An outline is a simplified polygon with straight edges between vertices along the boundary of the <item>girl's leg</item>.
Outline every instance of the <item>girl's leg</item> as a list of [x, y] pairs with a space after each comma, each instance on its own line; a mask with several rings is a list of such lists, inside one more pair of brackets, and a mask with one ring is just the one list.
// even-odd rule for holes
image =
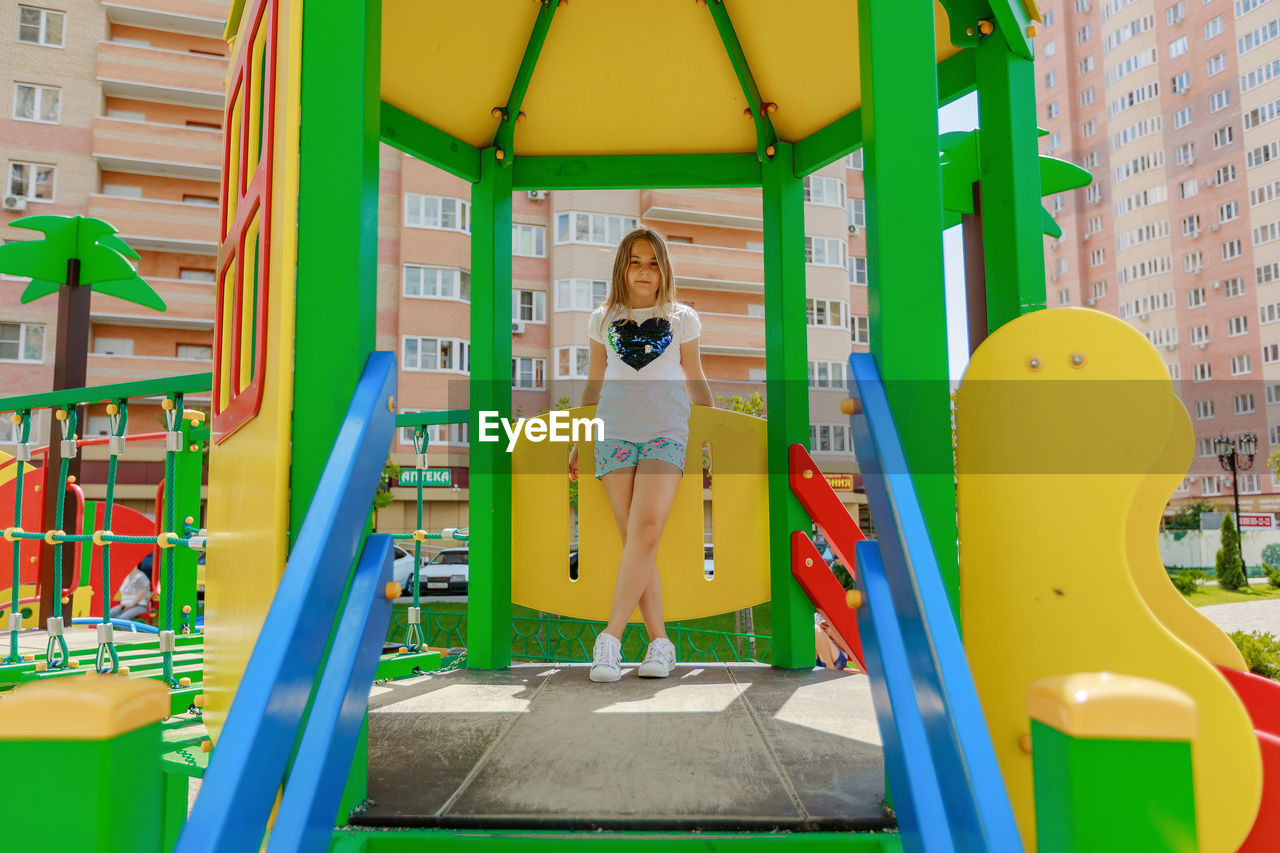
[[[623, 553], [620, 561], [613, 605], [609, 622], [604, 631], [620, 638], [630, 616], [648, 586], [653, 586], [655, 594], [649, 601], [651, 614], [645, 614], [647, 625], [652, 617], [657, 626], [662, 624], [660, 588], [657, 583], [656, 553], [682, 474], [677, 466], [657, 459], [642, 459], [636, 470], [628, 515]], [[650, 625], [651, 637], [655, 627]]]
[[[615, 470], [605, 475], [601, 480], [611, 504], [624, 548], [627, 541], [627, 527], [631, 504], [636, 467]], [[640, 598], [639, 607], [651, 640], [666, 636], [665, 627], [662, 617], [662, 609], [660, 580], [655, 561], [653, 573]]]

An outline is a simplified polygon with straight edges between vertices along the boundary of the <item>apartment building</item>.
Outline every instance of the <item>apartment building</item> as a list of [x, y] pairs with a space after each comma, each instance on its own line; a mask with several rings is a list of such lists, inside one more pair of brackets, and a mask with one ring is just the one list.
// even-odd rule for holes
[[[39, 239], [39, 232], [9, 227], [12, 220], [37, 214], [84, 215], [108, 220], [139, 254], [138, 271], [168, 304], [164, 314], [95, 292], [92, 298], [88, 384], [100, 385], [211, 370], [218, 193], [221, 173], [224, 82], [228, 62], [223, 27], [230, 0], [131, 0], [127, 3], [74, 0], [43, 4], [7, 1], [0, 4], [0, 154], [7, 170], [0, 216], [0, 239]], [[0, 277], [0, 396], [35, 392], [51, 388], [56, 340], [56, 297], [19, 304], [25, 280]], [[142, 467], [162, 457], [161, 448], [140, 448], [125, 455], [118, 495], [145, 506], [155, 487], [143, 485]], [[133, 405], [131, 433], [161, 430], [158, 406]], [[107, 434], [108, 420], [101, 407], [90, 407], [82, 435]], [[98, 467], [87, 463], [82, 479], [90, 497], [103, 491]], [[17, 440], [7, 418], [0, 425], [0, 448]], [[32, 435], [41, 443], [48, 434], [47, 417], [41, 416]], [[85, 460], [101, 456], [100, 449], [90, 449]], [[188, 401], [207, 410], [208, 399]]]
[[1266, 468], [1266, 457], [1280, 442], [1280, 163], [1280, 3], [1258, 0], [1060, 0], [1041, 4], [1044, 22], [1036, 65], [1043, 153], [1075, 162], [1094, 174], [1093, 185], [1046, 200], [1064, 235], [1046, 246], [1049, 306], [1089, 306], [1111, 313], [1131, 324], [1158, 348], [1194, 422], [1196, 447], [1194, 468], [1172, 497], [1174, 505], [1204, 498], [1220, 504], [1232, 496], [1231, 478], [1221, 468], [1212, 444], [1216, 437], [1256, 433], [1259, 451], [1253, 469], [1238, 475], [1242, 511], [1280, 511], [1280, 484]]

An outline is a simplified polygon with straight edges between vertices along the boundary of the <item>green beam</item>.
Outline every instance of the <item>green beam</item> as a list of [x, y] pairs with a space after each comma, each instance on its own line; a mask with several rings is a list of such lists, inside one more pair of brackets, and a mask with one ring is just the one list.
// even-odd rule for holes
[[93, 387], [68, 389], [0, 399], [0, 412], [8, 412], [49, 407], [144, 397], [161, 397], [176, 393], [186, 394], [210, 391], [212, 384], [212, 373], [202, 373], [155, 379], [150, 379]]
[[703, 154], [699, 155], [631, 155], [575, 157], [519, 157], [514, 164], [513, 190], [708, 188], [761, 186], [761, 162], [751, 154]]
[[[843, 157], [862, 146], [862, 110], [855, 109], [795, 144], [796, 156], [795, 171], [797, 175], [806, 176]], [[975, 58], [973, 50], [965, 50], [937, 64], [939, 95], [939, 105], [943, 106], [975, 90], [976, 86]]]
[[794, 152], [791, 143], [778, 142], [777, 156], [762, 162], [763, 185], [762, 189], [766, 334], [767, 449], [769, 466], [770, 546], [770, 579], [774, 666], [788, 668], [813, 668], [815, 657], [813, 607], [791, 574], [791, 532], [799, 530], [809, 533], [813, 523], [789, 488], [788, 447], [796, 442], [809, 447], [809, 394], [805, 383], [796, 379], [806, 374], [808, 350], [806, 312], [806, 286], [803, 181], [793, 173]]
[[459, 423], [468, 423], [471, 411], [465, 409], [444, 411], [404, 413], [396, 415], [396, 427], [410, 427], [420, 425], [433, 425]]
[[463, 141], [390, 104], [381, 101], [379, 131], [382, 142], [471, 183], [478, 181], [480, 171], [479, 150]]
[[711, 13], [723, 44], [750, 108], [756, 131], [757, 143], [757, 157], [762, 162], [769, 158], [767, 148], [776, 143], [778, 137], [767, 112], [764, 108], [762, 98], [734, 29], [723, 0], [708, 0], [706, 6]]
[[938, 91], [935, 60], [933, 4], [930, 0], [858, 0], [860, 61], [864, 128], [864, 178], [868, 207], [874, 213], [868, 220], [869, 307], [871, 342], [925, 518], [933, 548], [958, 617], [958, 572], [942, 240], [943, 206], [938, 140]]
[[1028, 28], [1032, 22], [1025, 5], [1025, 0], [989, 0], [997, 28], [1003, 39], [994, 39], [990, 36], [982, 42], [996, 40], [1014, 54], [1027, 60], [1034, 59], [1033, 44], [1028, 32]]
[[335, 4], [323, 14], [308, 15], [303, 24], [301, 109], [305, 118], [300, 129], [296, 311], [290, 503], [291, 542], [295, 542], [368, 355], [375, 349], [380, 96], [381, 0]]
[[558, 4], [549, 0], [540, 0], [541, 5], [523, 56], [493, 142], [493, 147], [506, 153], [503, 164], [510, 165], [513, 160], [513, 142], [515, 126], [519, 119], [521, 107]]
[[[512, 169], [503, 167], [492, 148], [482, 152], [480, 181], [472, 189], [470, 365], [470, 435], [479, 437], [478, 413], [488, 410], [510, 418], [512, 410], [511, 381], [512, 337], [510, 333], [512, 277]], [[504, 669], [511, 661], [511, 459], [502, 442], [472, 442], [470, 454], [470, 583], [468, 593], [467, 667], [475, 669]]]
[[979, 151], [981, 206], [986, 277], [988, 332], [1024, 314], [1046, 306], [1042, 225], [1040, 157], [1037, 140], [1034, 62], [1013, 54], [999, 38], [988, 38], [976, 49], [981, 133]]

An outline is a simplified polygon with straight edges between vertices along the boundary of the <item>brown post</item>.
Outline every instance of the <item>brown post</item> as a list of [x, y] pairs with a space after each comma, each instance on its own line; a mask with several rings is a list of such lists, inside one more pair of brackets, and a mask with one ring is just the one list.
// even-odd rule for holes
[[[60, 292], [56, 338], [53, 391], [86, 387], [87, 360], [90, 331], [90, 288], [79, 286], [80, 260], [68, 259], [67, 282]], [[68, 533], [74, 530], [76, 522], [76, 503], [68, 493], [58, 494], [58, 480], [61, 460], [60, 443], [62, 436], [60, 423], [51, 417], [48, 453], [46, 457], [43, 511], [43, 530], [53, 529], [58, 499], [64, 500], [64, 527]], [[54, 590], [54, 545], [43, 544], [40, 553], [40, 613], [43, 624], [51, 617], [62, 615], [69, 621], [70, 613], [63, 613], [60, 607], [61, 590]], [[74, 546], [63, 545], [63, 581], [64, 587], [77, 566], [80, 549]], [[79, 480], [80, 458], [79, 453], [69, 462], [68, 475]], [[77, 408], [77, 434], [84, 435], [85, 406]], [[110, 591], [104, 591], [104, 606], [109, 606]]]
[[966, 286], [966, 297], [969, 349], [971, 355], [988, 335], [987, 299], [980, 183], [975, 182], [972, 187], [974, 214], [961, 214]]

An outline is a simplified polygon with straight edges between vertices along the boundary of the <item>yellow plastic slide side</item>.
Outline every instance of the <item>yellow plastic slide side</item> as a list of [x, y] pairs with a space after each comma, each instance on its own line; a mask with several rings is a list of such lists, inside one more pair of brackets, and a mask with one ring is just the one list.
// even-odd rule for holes
[[1249, 717], [1233, 691], [1211, 663], [1167, 628], [1143, 600], [1143, 591], [1169, 583], [1155, 547], [1158, 511], [1187, 470], [1191, 447], [1183, 410], [1157, 352], [1140, 334], [1116, 318], [1086, 309], [1061, 309], [1027, 314], [996, 331], [974, 354], [957, 397], [960, 564], [962, 609], [966, 651], [1025, 845], [1035, 848], [1035, 820], [1030, 757], [1018, 745], [1030, 726], [1026, 705], [1028, 685], [1039, 679], [1073, 673], [1105, 671], [1151, 679], [1179, 689], [1194, 700], [1202, 725], [1192, 742], [1199, 845], [1203, 851], [1235, 851], [1245, 839], [1256, 817], [1261, 791], [1261, 761]]
[[[767, 464], [764, 421], [751, 416], [694, 405], [685, 470], [658, 551], [665, 617], [674, 622], [742, 609], [769, 600]], [[512, 563], [513, 601], [528, 607], [575, 618], [607, 619], [612, 602], [622, 543], [607, 496], [594, 475], [593, 441], [581, 442], [579, 452], [578, 579], [570, 580], [568, 557], [571, 549], [570, 482], [567, 471], [570, 443], [520, 439], [513, 452]], [[704, 442], [709, 444], [712, 463], [711, 508], [715, 574], [710, 581], [704, 576], [704, 492], [701, 474]], [[570, 410], [570, 418], [593, 417], [594, 406]], [[637, 610], [631, 619], [641, 620]]]

